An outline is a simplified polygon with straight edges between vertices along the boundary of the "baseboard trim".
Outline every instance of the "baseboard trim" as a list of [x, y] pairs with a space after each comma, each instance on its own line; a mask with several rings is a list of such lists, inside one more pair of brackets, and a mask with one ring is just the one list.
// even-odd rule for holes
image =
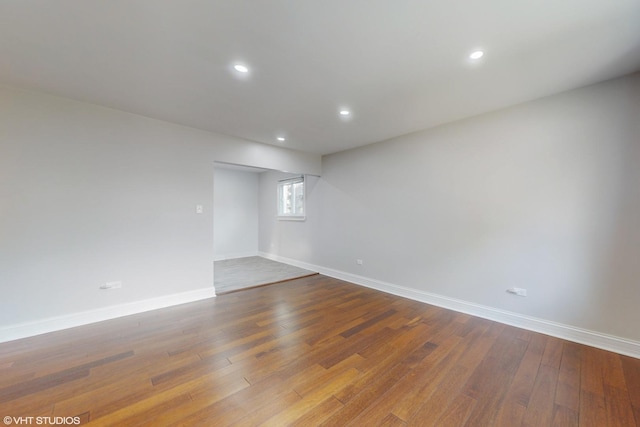
[[0, 328], [0, 342], [6, 342], [70, 328], [126, 316], [168, 307], [215, 297], [215, 289], [211, 287], [139, 301], [61, 316], [52, 317], [36, 321], [23, 323]]
[[219, 255], [214, 256], [214, 261], [220, 261], [239, 258], [251, 257], [256, 256], [260, 256], [258, 251], [254, 251], [252, 252], [247, 252], [235, 253]]
[[640, 342], [598, 332], [537, 318], [440, 295], [396, 285], [373, 279], [280, 256], [268, 253], [260, 252], [260, 256], [270, 259], [313, 271], [317, 271], [321, 274], [399, 296], [445, 308], [464, 313], [556, 337], [640, 359]]

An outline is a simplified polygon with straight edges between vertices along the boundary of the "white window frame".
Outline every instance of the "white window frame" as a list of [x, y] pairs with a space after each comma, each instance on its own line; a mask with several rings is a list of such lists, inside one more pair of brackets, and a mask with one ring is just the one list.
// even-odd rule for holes
[[[306, 181], [304, 175], [302, 175], [278, 181], [277, 192], [277, 218], [280, 220], [305, 221], [306, 217]], [[283, 199], [285, 186], [291, 185], [298, 183], [302, 183], [302, 214], [284, 213], [284, 201]]]

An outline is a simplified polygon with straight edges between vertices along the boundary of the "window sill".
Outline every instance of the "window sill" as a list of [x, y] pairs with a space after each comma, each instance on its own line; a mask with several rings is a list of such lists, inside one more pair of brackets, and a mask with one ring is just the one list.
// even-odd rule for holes
[[304, 221], [306, 220], [306, 216], [277, 216], [277, 220], [284, 221]]

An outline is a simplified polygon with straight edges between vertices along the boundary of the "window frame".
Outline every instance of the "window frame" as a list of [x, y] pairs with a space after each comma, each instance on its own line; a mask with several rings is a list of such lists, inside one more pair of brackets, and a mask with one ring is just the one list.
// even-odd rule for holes
[[[297, 221], [306, 221], [306, 180], [304, 175], [284, 179], [279, 180], [277, 186], [277, 192], [276, 215], [278, 220]], [[288, 214], [283, 212], [283, 204], [284, 186], [301, 183], [302, 185], [302, 214]]]

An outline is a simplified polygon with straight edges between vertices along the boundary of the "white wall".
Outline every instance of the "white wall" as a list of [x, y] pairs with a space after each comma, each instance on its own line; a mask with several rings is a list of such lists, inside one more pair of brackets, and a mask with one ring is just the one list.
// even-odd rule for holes
[[315, 204], [319, 199], [313, 195], [320, 178], [316, 176], [305, 175], [305, 193], [307, 217], [304, 221], [294, 220], [277, 220], [277, 185], [280, 180], [291, 178], [300, 175], [275, 171], [268, 171], [260, 174], [259, 211], [259, 251], [263, 253], [285, 255], [293, 259], [306, 260], [311, 259], [318, 249], [316, 237], [319, 224], [321, 224], [322, 217], [325, 213]]
[[[218, 161], [319, 174], [320, 157], [201, 131], [110, 109], [41, 94], [0, 86], [0, 341], [9, 338], [15, 325], [114, 306], [119, 306], [201, 289], [213, 289], [213, 162]], [[123, 280], [123, 289], [102, 291], [97, 288], [105, 282]], [[204, 215], [195, 214], [195, 204], [204, 205]]]
[[[640, 285], [640, 167], [640, 73], [635, 75], [591, 86], [384, 142], [324, 157], [322, 176], [308, 196], [307, 222], [282, 224], [262, 217], [260, 251], [412, 289], [634, 340], [640, 340]], [[529, 289], [525, 299], [504, 292], [514, 286]], [[262, 190], [275, 184], [262, 181]], [[356, 265], [356, 258], [365, 260], [362, 266]]]
[[258, 252], [258, 209], [259, 177], [258, 173], [216, 168], [214, 175], [214, 256], [215, 260], [251, 256], [255, 256]]

